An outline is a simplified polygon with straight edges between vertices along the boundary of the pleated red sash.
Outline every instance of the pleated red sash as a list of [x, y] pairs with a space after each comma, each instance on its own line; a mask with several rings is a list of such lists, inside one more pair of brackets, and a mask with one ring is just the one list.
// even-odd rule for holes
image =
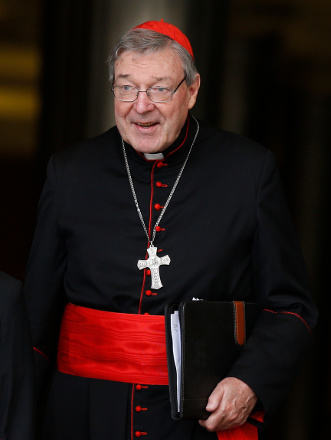
[[[127, 314], [102, 311], [74, 305], [69, 303], [65, 309], [62, 321], [58, 346], [57, 367], [60, 372], [77, 376], [116, 381], [152, 385], [168, 385], [165, 333], [165, 323], [164, 316]], [[230, 430], [217, 432], [218, 440], [258, 440], [257, 428], [247, 422], [245, 425]]]
[[127, 314], [102, 311], [74, 305], [67, 304], [62, 321], [58, 346], [57, 367], [60, 372], [77, 376], [131, 383], [140, 383], [154, 385], [168, 385], [168, 379], [165, 336], [165, 323], [164, 316]]

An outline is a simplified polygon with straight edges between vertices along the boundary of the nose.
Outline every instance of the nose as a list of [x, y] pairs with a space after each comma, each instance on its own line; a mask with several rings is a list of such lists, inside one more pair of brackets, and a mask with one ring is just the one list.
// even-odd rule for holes
[[134, 106], [135, 110], [139, 113], [144, 113], [153, 110], [154, 106], [154, 104], [149, 98], [146, 91], [139, 91], [137, 99], [134, 102]]

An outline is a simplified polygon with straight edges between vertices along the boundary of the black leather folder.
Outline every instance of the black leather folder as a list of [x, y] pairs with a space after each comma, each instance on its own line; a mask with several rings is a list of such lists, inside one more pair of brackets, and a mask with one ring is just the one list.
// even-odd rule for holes
[[[171, 407], [171, 414], [174, 419], [193, 419], [202, 420], [207, 418], [209, 414], [205, 409], [209, 396], [218, 383], [225, 377], [238, 356], [248, 337], [260, 310], [256, 303], [239, 301], [227, 302], [213, 302], [197, 300], [185, 302], [175, 305], [168, 306], [165, 311], [167, 354], [169, 378], [169, 387]], [[179, 354], [180, 362], [176, 357], [176, 346]]]

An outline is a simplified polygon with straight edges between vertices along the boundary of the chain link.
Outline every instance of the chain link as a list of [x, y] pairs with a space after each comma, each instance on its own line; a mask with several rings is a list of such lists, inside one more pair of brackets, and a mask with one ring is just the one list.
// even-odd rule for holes
[[156, 234], [156, 230], [165, 212], [176, 189], [183, 172], [188, 160], [194, 144], [198, 135], [199, 131], [199, 124], [197, 120], [193, 117], [197, 125], [197, 129], [193, 140], [188, 153], [169, 195], [167, 200], [154, 226], [152, 235], [151, 239], [150, 237], [140, 209], [131, 174], [129, 165], [126, 151], [123, 139], [122, 140], [122, 146], [124, 157], [125, 164], [130, 185], [135, 205], [142, 225], [146, 235], [148, 241], [150, 246], [154, 246], [153, 243], [155, 239]]

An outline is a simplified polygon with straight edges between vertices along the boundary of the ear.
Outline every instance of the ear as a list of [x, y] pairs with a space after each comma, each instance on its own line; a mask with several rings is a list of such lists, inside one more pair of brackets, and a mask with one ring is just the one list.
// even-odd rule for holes
[[201, 75], [197, 74], [195, 80], [188, 88], [189, 98], [188, 105], [188, 109], [192, 109], [195, 104], [200, 86], [200, 76]]

